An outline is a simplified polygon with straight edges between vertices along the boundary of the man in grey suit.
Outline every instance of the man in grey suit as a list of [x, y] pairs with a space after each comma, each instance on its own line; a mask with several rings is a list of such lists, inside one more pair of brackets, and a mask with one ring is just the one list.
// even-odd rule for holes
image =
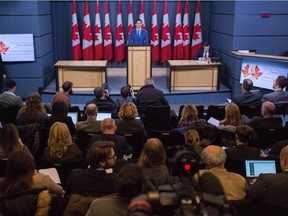
[[278, 76], [276, 80], [274, 81], [273, 85], [273, 89], [275, 89], [275, 91], [274, 92], [263, 95], [262, 102], [269, 101], [275, 103], [288, 103], [288, 92], [283, 89], [288, 85], [288, 81], [287, 77], [283, 76]]
[[96, 105], [97, 104], [91, 103], [86, 106], [86, 108], [85, 113], [87, 117], [87, 120], [85, 121], [81, 121], [76, 124], [76, 130], [78, 131], [82, 131], [94, 133], [100, 133], [101, 131], [100, 126], [101, 128], [101, 121], [97, 121], [98, 109]]
[[19, 106], [21, 109], [22, 105], [22, 101], [21, 97], [14, 94], [14, 93], [16, 90], [16, 82], [13, 80], [6, 80], [4, 88], [5, 88], [5, 92], [3, 92], [0, 96], [0, 103], [1, 105], [12, 106]]

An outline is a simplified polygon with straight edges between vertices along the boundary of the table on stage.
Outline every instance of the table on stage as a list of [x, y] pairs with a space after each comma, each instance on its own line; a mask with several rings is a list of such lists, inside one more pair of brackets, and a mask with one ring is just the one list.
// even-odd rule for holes
[[219, 68], [221, 65], [221, 63], [210, 63], [201, 61], [191, 60], [170, 60], [168, 61], [170, 68], [170, 75], [168, 83], [168, 87], [169, 91], [174, 90], [215, 90], [219, 89], [219, 85], [218, 76]]
[[62, 83], [66, 81], [71, 81], [73, 84], [73, 91], [93, 91], [95, 87], [101, 86], [107, 79], [106, 67], [107, 67], [107, 60], [99, 61], [72, 61], [66, 60], [68, 61], [59, 61], [54, 65], [57, 69], [56, 82], [56, 91], [62, 90]]

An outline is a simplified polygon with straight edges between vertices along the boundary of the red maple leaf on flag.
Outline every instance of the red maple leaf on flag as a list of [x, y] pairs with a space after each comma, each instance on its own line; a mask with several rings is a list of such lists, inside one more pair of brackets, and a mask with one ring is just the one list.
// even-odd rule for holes
[[[158, 34], [157, 33], [151, 35], [151, 40], [154, 42], [158, 40]], [[154, 31], [157, 32], [159, 32], [157, 30], [157, 27], [156, 26], [152, 28], [151, 32], [153, 33]], [[154, 29], [155, 29], [156, 29], [155, 31]]]
[[175, 40], [180, 40], [181, 39], [180, 34], [182, 34], [182, 30], [180, 25], [177, 25], [175, 29], [175, 33], [176, 31], [177, 33], [175, 36]]
[[95, 27], [95, 40], [99, 40], [98, 35], [100, 33], [101, 29], [102, 28], [98, 26], [100, 25], [96, 24]]
[[87, 33], [89, 32], [90, 25], [89, 27], [85, 21], [85, 27], [84, 32], [83, 39], [89, 41], [89, 43], [92, 39], [91, 33]]
[[243, 70], [241, 70], [244, 76], [245, 77], [249, 75], [249, 63], [248, 66], [247, 64]]
[[73, 28], [72, 33], [73, 31], [72, 40], [75, 41], [78, 39], [79, 39], [79, 33], [77, 28], [79, 27], [76, 25], [75, 25], [71, 28]]
[[194, 26], [193, 35], [193, 40], [201, 39], [199, 37], [199, 35], [198, 33], [201, 33], [201, 26], [198, 24]]
[[118, 34], [116, 36], [116, 40], [119, 41], [123, 40], [123, 34], [120, 33], [123, 33], [123, 27], [124, 26], [120, 25], [118, 26], [117, 27], [116, 31]]
[[189, 39], [189, 29], [188, 25], [184, 25], [186, 26], [183, 26], [183, 33], [184, 31], [183, 37], [183, 41], [185, 41]]
[[170, 40], [169, 35], [170, 30], [168, 25], [167, 24], [164, 28], [163, 26], [162, 33], [163, 36], [162, 39], [164, 41]]
[[6, 53], [9, 49], [9, 47], [5, 47], [7, 46], [1, 41], [0, 42], [0, 54], [6, 54]]
[[104, 34], [104, 38], [107, 42], [108, 41], [111, 39], [111, 32], [109, 35], [107, 32], [109, 31], [110, 33], [110, 25], [106, 25], [108, 26], [105, 26], [105, 31], [103, 32], [106, 32], [105, 36]]

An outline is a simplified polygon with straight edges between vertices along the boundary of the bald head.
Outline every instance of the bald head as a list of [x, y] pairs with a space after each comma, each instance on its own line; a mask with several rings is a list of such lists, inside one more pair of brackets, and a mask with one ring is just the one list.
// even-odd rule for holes
[[96, 118], [98, 113], [98, 109], [96, 105], [97, 104], [91, 103], [87, 105], [86, 108], [85, 113], [88, 118], [93, 117], [91, 118], [95, 117]]
[[208, 146], [203, 150], [201, 155], [204, 163], [205, 163], [207, 168], [209, 169], [215, 167], [223, 167], [224, 169], [224, 164], [226, 160], [226, 154], [224, 150], [221, 147], [213, 145], [209, 145], [211, 146]]
[[116, 127], [114, 119], [110, 118], [106, 118], [102, 121], [101, 126], [101, 130], [103, 134], [115, 134], [115, 133], [117, 129], [117, 127]]
[[287, 170], [288, 168], [288, 146], [286, 146], [283, 148], [282, 149], [280, 153], [280, 164], [282, 171]]
[[273, 117], [275, 113], [276, 107], [272, 102], [268, 101], [267, 101], [263, 103], [261, 107], [261, 113], [264, 118], [271, 117]]

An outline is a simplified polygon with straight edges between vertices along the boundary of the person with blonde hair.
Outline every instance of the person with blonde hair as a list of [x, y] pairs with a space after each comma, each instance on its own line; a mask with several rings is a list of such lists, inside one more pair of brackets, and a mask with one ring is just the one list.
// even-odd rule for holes
[[26, 101], [26, 105], [21, 108], [18, 113], [16, 120], [16, 124], [19, 125], [25, 125], [37, 123], [43, 126], [44, 124], [45, 119], [49, 117], [48, 116], [44, 107], [42, 103], [42, 99], [39, 93], [33, 92], [28, 96], [28, 97]]
[[51, 162], [60, 162], [65, 160], [76, 159], [80, 160], [82, 157], [81, 151], [79, 149], [72, 141], [72, 137], [71, 136], [68, 128], [66, 124], [59, 122], [55, 122], [51, 127], [49, 132], [48, 143], [48, 147], [45, 148], [43, 160]]
[[181, 113], [181, 118], [178, 124], [178, 128], [181, 128], [189, 126], [200, 126], [202, 127], [207, 125], [206, 121], [203, 119], [198, 118], [198, 112], [197, 108], [193, 105], [192, 104], [189, 104], [185, 105]]
[[192, 129], [190, 130], [188, 130], [185, 134], [185, 144], [187, 148], [192, 150], [200, 157], [202, 150], [199, 134], [196, 130]]
[[219, 122], [219, 124], [218, 128], [221, 130], [223, 130], [236, 133], [235, 132], [236, 130], [236, 126], [244, 124], [241, 116], [240, 110], [237, 104], [236, 104], [232, 102], [225, 106], [225, 118]]
[[145, 137], [147, 136], [146, 133], [144, 126], [144, 125], [141, 119], [136, 119], [138, 116], [138, 112], [137, 108], [134, 103], [130, 102], [129, 102], [122, 105], [118, 113], [119, 119], [116, 119], [115, 122], [117, 126], [117, 133], [122, 134], [128, 133], [132, 133], [141, 132]]
[[142, 152], [138, 161], [138, 165], [142, 167], [145, 174], [152, 184], [157, 187], [160, 185], [167, 183], [169, 175], [169, 173], [168, 169], [166, 165], [166, 153], [164, 147], [162, 143], [159, 139], [155, 138], [151, 138], [146, 142], [142, 151]]

